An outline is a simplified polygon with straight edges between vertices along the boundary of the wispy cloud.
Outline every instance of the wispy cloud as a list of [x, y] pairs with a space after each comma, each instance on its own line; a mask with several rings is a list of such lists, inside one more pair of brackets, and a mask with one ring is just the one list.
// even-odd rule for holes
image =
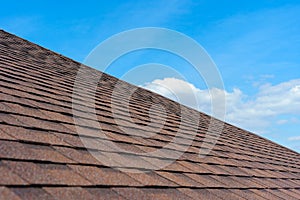
[[289, 137], [288, 140], [291, 141], [300, 141], [300, 136], [295, 136], [297, 137]]

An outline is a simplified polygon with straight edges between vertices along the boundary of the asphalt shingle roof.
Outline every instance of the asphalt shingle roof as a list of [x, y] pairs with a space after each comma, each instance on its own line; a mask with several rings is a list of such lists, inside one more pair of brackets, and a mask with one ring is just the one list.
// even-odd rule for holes
[[[198, 155], [211, 117], [188, 108], [190, 115], [199, 115], [200, 121], [196, 130], [191, 127], [188, 121], [181, 122], [185, 133], [179, 146], [169, 146], [169, 153], [152, 156], [139, 157], [141, 162], [136, 162], [131, 168], [140, 172], [154, 168], [179, 153], [183, 155], [166, 167], [145, 173], [133, 173], [122, 169], [122, 162], [135, 158], [130, 155], [123, 157], [121, 152], [100, 144], [103, 140], [97, 136], [98, 130], [93, 126], [94, 120], [88, 121], [81, 136], [95, 143], [95, 149], [89, 149], [100, 154], [103, 160], [94, 158], [88, 151], [79, 136], [74, 124], [72, 108], [72, 92], [77, 72], [81, 64], [70, 59], [36, 45], [4, 31], [0, 31], [0, 195], [0, 199], [143, 199], [300, 199], [300, 154], [256, 135], [228, 124], [225, 124], [217, 143], [206, 157], [202, 158]], [[170, 142], [178, 130], [179, 114], [179, 104], [156, 94], [121, 81], [124, 90], [117, 94], [118, 99], [111, 101], [113, 86], [120, 80], [85, 66], [86, 70], [103, 76], [96, 92], [96, 109], [101, 131], [120, 148], [133, 153], [152, 152], [163, 147]], [[122, 102], [128, 87], [136, 90], [131, 100], [131, 117], [135, 123], [146, 125], [144, 129], [134, 129], [131, 121], [120, 114], [123, 123], [134, 135], [128, 135], [117, 126], [110, 106], [111, 102], [120, 110], [124, 109]], [[149, 121], [148, 110], [152, 104], [161, 102], [169, 115], [160, 133], [149, 137], [144, 137], [140, 134], [152, 133], [156, 127], [146, 126]], [[154, 114], [158, 127], [161, 120], [161, 110], [157, 109]], [[183, 153], [179, 147], [188, 144], [193, 139], [192, 145]], [[110, 158], [115, 167], [108, 167], [104, 161]], [[189, 132], [197, 131], [196, 137], [191, 139]]]

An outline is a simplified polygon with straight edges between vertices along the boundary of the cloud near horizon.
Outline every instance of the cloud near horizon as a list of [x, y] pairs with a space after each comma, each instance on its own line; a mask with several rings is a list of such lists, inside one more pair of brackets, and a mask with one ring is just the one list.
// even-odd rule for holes
[[[292, 80], [275, 85], [267, 84], [261, 85], [256, 95], [252, 97], [247, 96], [240, 89], [236, 88], [231, 91], [222, 90], [215, 88], [210, 90], [206, 89], [203, 90], [196, 87], [192, 84], [183, 80], [172, 78], [166, 78], [162, 79], [157, 79], [141, 86], [145, 88], [160, 94], [166, 97], [179, 102], [184, 105], [194, 108], [206, 113], [211, 114], [211, 92], [219, 93], [224, 92], [226, 99], [226, 112], [225, 121], [245, 129], [259, 134], [268, 133], [268, 129], [273, 123], [280, 125], [290, 123], [295, 123], [299, 122], [300, 116], [300, 79]], [[298, 136], [289, 139], [294, 140]]]

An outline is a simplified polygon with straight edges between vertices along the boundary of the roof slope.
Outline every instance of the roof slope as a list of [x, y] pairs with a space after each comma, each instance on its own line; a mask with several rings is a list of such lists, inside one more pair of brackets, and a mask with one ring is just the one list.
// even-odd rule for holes
[[[211, 152], [205, 158], [200, 158], [198, 154], [207, 130], [210, 117], [204, 114], [189, 110], [194, 115], [199, 115], [201, 120], [196, 130], [191, 129], [188, 122], [182, 122], [187, 133], [183, 141], [191, 139], [188, 134], [193, 131], [198, 133], [192, 143], [179, 159], [164, 168], [146, 173], [132, 173], [122, 169], [123, 165], [114, 163], [114, 168], [109, 167], [104, 163], [92, 156], [83, 144], [75, 128], [72, 110], [72, 94], [75, 77], [81, 64], [3, 31], [0, 31], [0, 170], [0, 199], [163, 199], [300, 199], [300, 155], [288, 149], [239, 128], [226, 124], [218, 141]], [[150, 137], [143, 137], [139, 135], [128, 135], [116, 126], [109, 104], [114, 84], [119, 80], [106, 74], [102, 74], [101, 84], [97, 87], [96, 104], [97, 116], [102, 130], [110, 140], [126, 151], [137, 152], [150, 152], [161, 148], [171, 141], [178, 127], [178, 120], [179, 104], [151, 92], [133, 86], [124, 82], [120, 82], [125, 89], [117, 94], [118, 99], [114, 102], [114, 106], [122, 110], [122, 100], [127, 87], [136, 89], [131, 101], [132, 111], [131, 116], [136, 123], [142, 124], [150, 120], [147, 111], [153, 102], [160, 102], [165, 108], [168, 114], [168, 118], [161, 132]], [[82, 137], [96, 141], [98, 129], [87, 124], [84, 129]], [[90, 149], [90, 151], [101, 153], [105, 152], [106, 157], [115, 158], [123, 152], [104, 147], [100, 149]], [[143, 160], [153, 164], [167, 161], [169, 156], [160, 155], [156, 156], [144, 156]], [[131, 129], [139, 133], [154, 131], [146, 125], [145, 130]], [[148, 168], [143, 165], [135, 165], [134, 169], [142, 171]], [[160, 121], [160, 109], [154, 109], [156, 117]], [[170, 146], [169, 151], [175, 153], [181, 150]], [[124, 118], [129, 128], [134, 125], [128, 119]], [[94, 73], [101, 73], [87, 67], [85, 68]]]

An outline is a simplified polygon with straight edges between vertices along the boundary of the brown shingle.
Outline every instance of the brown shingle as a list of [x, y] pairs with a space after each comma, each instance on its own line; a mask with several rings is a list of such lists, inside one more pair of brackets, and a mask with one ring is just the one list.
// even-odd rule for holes
[[275, 195], [278, 197], [279, 197], [286, 200], [294, 200], [294, 197], [291, 196], [285, 193], [284, 192], [277, 189], [267, 189], [266, 191]]
[[234, 190], [231, 191], [241, 196], [243, 196], [248, 197], [248, 198], [253, 196], [253, 194], [254, 192], [256, 196], [257, 194], [259, 199], [260, 196], [260, 198], [267, 199], [283, 199], [271, 193], [264, 189], [260, 190], [262, 189], [257, 190], [259, 189], [250, 189], [249, 191], [245, 190], [246, 191]]
[[299, 194], [296, 193], [291, 190], [287, 189], [279, 189], [278, 191], [281, 193], [286, 194], [288, 198], [289, 197], [291, 199], [295, 199], [299, 198]]
[[240, 197], [242, 196], [237, 195], [229, 190], [219, 189], [208, 189], [207, 191], [211, 193], [212, 193], [220, 198], [224, 199], [237, 200], [242, 200], [245, 198]]
[[[234, 189], [230, 189], [226, 191], [229, 191], [227, 192], [233, 193], [244, 199], [253, 199], [262, 200], [267, 198], [263, 198], [265, 197], [259, 195], [259, 194], [254, 192], [254, 190], [242, 190]], [[267, 199], [271, 199], [273, 198], [269, 198]]]
[[3, 200], [7, 199], [14, 200], [21, 200], [21, 198], [16, 194], [8, 188], [6, 187], [0, 186], [0, 199]]
[[48, 193], [51, 194], [52, 197], [56, 199], [65, 199], [80, 200], [84, 199], [89, 200], [99, 199], [88, 191], [87, 190], [80, 187], [58, 187], [44, 187], [43, 190], [44, 190]]
[[[115, 191], [114, 190], [113, 188], [103, 188], [97, 187], [99, 188], [86, 188], [85, 190], [92, 194], [95, 198], [93, 199], [102, 200], [112, 199], [119, 200], [125, 200], [127, 199], [123, 197]], [[130, 191], [131, 188], [126, 188]], [[125, 190], [127, 189], [125, 188], [124, 188]]]
[[199, 185], [202, 185], [204, 189], [205, 188], [208, 187], [210, 188], [221, 187], [225, 187], [227, 186], [213, 178], [211, 175], [202, 175], [186, 173], [185, 175], [191, 178], [199, 183]]
[[[121, 167], [133, 168], [144, 169], [149, 170], [156, 169], [157, 162], [155, 161], [159, 161], [158, 159], [154, 159], [154, 160], [149, 157], [144, 157], [139, 155], [133, 154], [125, 154], [121, 152], [114, 153], [114, 152], [107, 152], [103, 153], [100, 153], [99, 157], [105, 163], [109, 166], [118, 167], [123, 168]], [[100, 155], [103, 154], [105, 155]]]
[[245, 177], [241, 178], [243, 180], [239, 180], [240, 177], [228, 176], [217, 176], [213, 175], [215, 176], [210, 176], [214, 179], [223, 184], [223, 187], [230, 188], [244, 188], [251, 187], [246, 184], [244, 184], [244, 179], [246, 179]]
[[202, 166], [208, 170], [209, 170], [214, 174], [218, 175], [219, 174], [224, 174], [222, 175], [227, 174], [231, 174], [229, 173], [223, 168], [221, 166], [215, 165], [201, 164], [201, 166]]
[[180, 162], [174, 161], [176, 162], [173, 162], [167, 166], [162, 169], [168, 171], [181, 172], [192, 172], [192, 170], [179, 163]]
[[198, 183], [200, 182], [197, 182], [191, 178], [181, 173], [177, 173], [161, 172], [157, 172], [159, 175], [169, 180], [174, 182], [180, 186], [189, 187], [196, 187], [200, 185], [202, 186], [204, 186]]
[[144, 186], [166, 186], [171, 187], [178, 186], [178, 184], [174, 183], [174, 181], [173, 180], [169, 180], [159, 175], [155, 172], [151, 171], [150, 172], [144, 171], [137, 171], [137, 173], [127, 173], [127, 175], [134, 179], [138, 181]]
[[85, 147], [80, 137], [77, 135], [68, 134], [56, 132], [50, 132], [50, 134], [51, 134], [58, 138], [65, 143], [66, 146], [78, 147], [85, 148]]
[[3, 125], [1, 125], [0, 128], [0, 139], [3, 140], [16, 140], [16, 138], [15, 138], [11, 135], [6, 133], [2, 128]]
[[146, 189], [141, 189], [143, 193], [144, 194], [146, 195], [146, 199], [175, 199], [177, 200], [184, 199], [188, 200], [193, 199], [188, 196], [180, 192], [179, 190], [175, 189], [152, 189], [144, 188]]
[[2, 161], [4, 165], [22, 178], [31, 184], [35, 184], [56, 185], [91, 185], [91, 183], [81, 176], [73, 171], [67, 165], [49, 164], [36, 164], [32, 162], [26, 162], [6, 161]]
[[18, 126], [23, 126], [24, 124], [12, 116], [12, 115], [4, 113], [0, 113], [0, 122], [3, 124], [10, 124]]
[[0, 177], [1, 177], [0, 181], [0, 185], [26, 185], [29, 183], [25, 181], [25, 180], [21, 178], [16, 174], [14, 173], [10, 170], [4, 165], [3, 164], [1, 160], [0, 162]]
[[13, 159], [35, 160], [48, 161], [67, 163], [72, 162], [72, 161], [58, 152], [56, 151], [52, 148], [48, 146], [38, 145], [32, 144], [22, 143], [15, 141], [0, 141], [0, 155], [2, 158]]
[[[233, 176], [227, 179], [230, 179], [231, 178], [234, 183], [238, 186], [233, 188], [239, 188], [237, 187], [244, 188], [242, 187], [247, 188], [263, 188], [266, 186], [264, 185], [259, 182], [255, 180], [257, 180], [256, 178], [248, 177], [237, 177]], [[225, 178], [222, 180], [226, 180]], [[239, 187], [238, 185], [239, 183]]]
[[15, 194], [20, 197], [20, 199], [24, 200], [41, 199], [49, 200], [53, 200], [54, 198], [44, 190], [41, 188], [37, 188], [34, 187], [30, 188], [11, 188], [10, 190]]
[[208, 174], [206, 173], [211, 173], [213, 172], [208, 169], [210, 167], [203, 167], [207, 164], [198, 163], [194, 163], [185, 161], [179, 161], [179, 163], [187, 168], [191, 169], [194, 173], [203, 173]]
[[84, 177], [91, 182], [96, 185], [111, 186], [115, 186], [119, 185], [124, 186], [138, 186], [142, 184], [138, 182], [139, 181], [133, 179], [122, 171], [119, 171], [112, 168], [104, 168], [89, 166], [88, 166], [69, 165], [70, 169], [71, 168], [83, 177]]
[[134, 200], [147, 199], [151, 199], [151, 197], [145, 193], [139, 188], [113, 188], [112, 190], [117, 193], [118, 197], [121, 198]]
[[196, 200], [199, 199], [216, 200], [220, 200], [223, 199], [219, 197], [214, 194], [213, 190], [209, 191], [205, 189], [196, 189], [182, 188], [177, 189], [182, 193], [191, 198]]
[[63, 141], [64, 140], [56, 136], [56, 134], [46, 131], [33, 130], [15, 126], [7, 125], [1, 125], [0, 129], [0, 133], [4, 132], [8, 134], [14, 138], [11, 138], [11, 139], [24, 141], [31, 142], [36, 142], [49, 144], [62, 145], [69, 145]]
[[80, 149], [76, 149], [65, 147], [55, 146], [54, 148], [57, 152], [61, 153], [61, 154], [77, 163], [86, 164], [103, 165], [103, 163], [102, 163], [98, 160], [90, 153], [86, 150]]
[[59, 123], [51, 121], [41, 120], [41, 119], [24, 116], [17, 115], [13, 114], [10, 115], [13, 117], [26, 127], [31, 127], [41, 129], [50, 130], [55, 131], [68, 133], [72, 131], [65, 126]]
[[[13, 114], [17, 114], [29, 116], [34, 117], [45, 119], [47, 119], [47, 116], [40, 111], [39, 109], [27, 107], [26, 106], [22, 106], [18, 104], [10, 103], [6, 102], [2, 102], [3, 106], [6, 108], [5, 111]], [[2, 109], [1, 110], [2, 112]]]
[[219, 165], [218, 167], [222, 168], [223, 169], [228, 172], [228, 174], [234, 175], [247, 176], [251, 176], [251, 175], [247, 173], [247, 172], [243, 170], [244, 169], [239, 167], [225, 166]]

